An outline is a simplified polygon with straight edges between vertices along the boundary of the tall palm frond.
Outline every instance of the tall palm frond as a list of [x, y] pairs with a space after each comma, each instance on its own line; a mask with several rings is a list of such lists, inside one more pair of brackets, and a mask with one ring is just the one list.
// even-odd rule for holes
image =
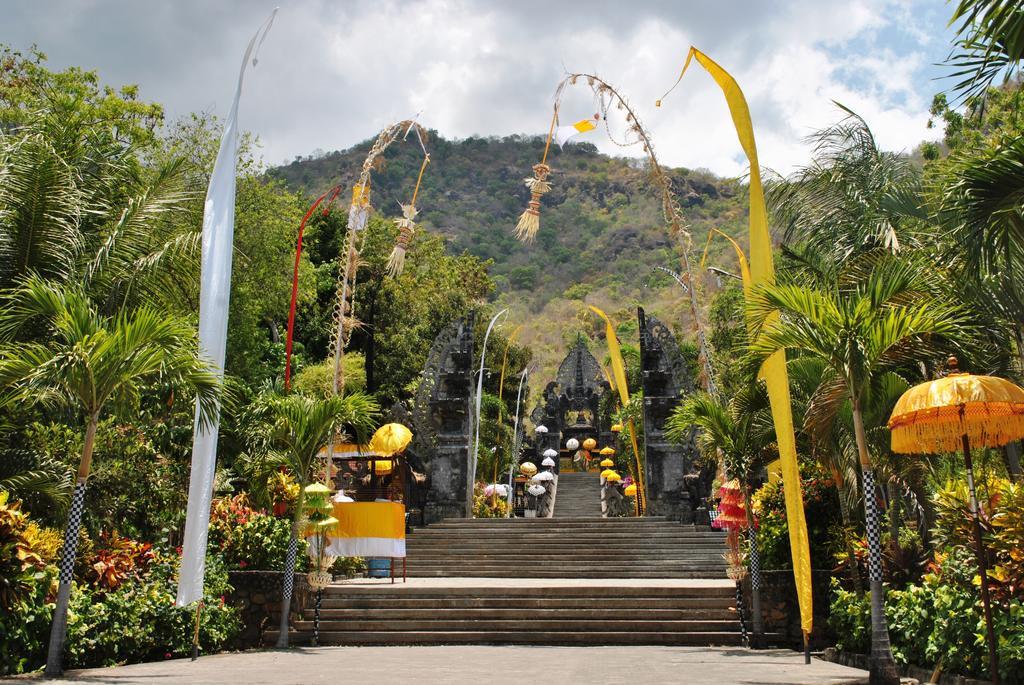
[[[0, 388], [7, 388], [31, 401], [53, 401], [79, 409], [88, 417], [96, 417], [108, 406], [136, 406], [142, 393], [154, 382], [195, 391], [203, 418], [209, 419], [216, 411], [220, 383], [217, 377], [198, 355], [194, 328], [185, 321], [146, 307], [108, 317], [101, 316], [81, 291], [61, 288], [32, 276], [22, 286], [6, 297], [0, 315], [0, 343], [8, 343], [0, 352]], [[26, 326], [30, 326], [42, 342], [13, 342]]]
[[297, 481], [303, 485], [309, 482], [317, 455], [339, 431], [349, 430], [358, 442], [365, 442], [370, 434], [379, 415], [379, 406], [373, 397], [357, 393], [341, 397], [315, 398], [296, 394], [275, 399], [269, 404], [274, 423], [272, 431], [273, 440]]
[[1021, 261], [1021, 247], [1024, 243], [1024, 135], [1006, 143], [996, 145], [982, 152], [973, 150], [955, 155], [935, 189], [940, 222], [952, 232], [951, 249], [965, 260], [968, 269], [991, 273]]
[[1017, 71], [1024, 56], [1024, 8], [1015, 0], [960, 0], [950, 22], [950, 27], [959, 24], [956, 28], [958, 38], [953, 52], [947, 58], [946, 63], [955, 70], [948, 77], [959, 79], [950, 90], [960, 94], [960, 100], [982, 97], [1001, 74], [1007, 80]]
[[9, 287], [19, 278], [31, 273], [64, 279], [73, 275], [76, 260], [84, 244], [80, 228], [82, 216], [82, 194], [74, 170], [57, 152], [49, 140], [40, 134], [22, 136], [0, 135], [0, 166], [2, 177], [0, 185], [0, 285]]
[[[84, 288], [101, 298], [112, 298], [118, 301], [131, 300], [134, 289], [141, 289], [145, 295], [159, 301], [165, 297], [162, 291], [166, 285], [160, 278], [162, 268], [175, 258], [187, 259], [194, 269], [200, 238], [199, 231], [181, 232], [180, 228], [170, 222], [184, 212], [191, 193], [184, 191], [185, 165], [183, 159], [173, 159], [157, 168], [149, 182], [140, 182], [141, 187], [135, 195], [128, 198], [120, 214], [98, 233], [90, 238], [94, 243], [86, 252], [87, 259], [81, 270]], [[147, 287], [146, 276], [156, 279], [153, 287]]]
[[770, 181], [767, 185], [766, 199], [775, 224], [786, 243], [804, 243], [838, 263], [864, 250], [881, 249], [893, 253], [917, 243], [912, 219], [921, 216], [916, 201], [921, 189], [921, 172], [906, 156], [880, 150], [869, 127], [861, 117], [841, 104], [835, 103], [847, 115], [839, 122], [813, 134], [808, 140], [814, 148], [812, 162], [787, 179]]

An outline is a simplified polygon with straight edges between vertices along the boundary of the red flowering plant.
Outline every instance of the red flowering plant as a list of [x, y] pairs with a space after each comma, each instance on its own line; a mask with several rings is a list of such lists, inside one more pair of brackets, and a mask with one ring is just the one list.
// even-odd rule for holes
[[156, 558], [151, 543], [145, 543], [122, 537], [116, 531], [109, 534], [101, 534], [99, 546], [91, 563], [87, 576], [89, 581], [100, 590], [114, 590], [128, 579], [141, 577]]
[[[264, 511], [253, 508], [247, 495], [241, 493], [236, 495], [215, 500], [211, 512], [209, 535], [210, 548], [219, 552], [228, 569], [251, 569], [260, 570], [280, 568], [286, 554], [291, 524], [285, 519], [278, 518]], [[300, 547], [304, 545], [304, 541], [300, 541]]]

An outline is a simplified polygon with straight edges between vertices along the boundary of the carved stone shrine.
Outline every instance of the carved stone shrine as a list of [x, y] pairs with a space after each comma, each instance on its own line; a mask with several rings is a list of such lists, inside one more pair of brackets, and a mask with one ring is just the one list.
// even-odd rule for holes
[[647, 504], [646, 515], [663, 516], [688, 523], [695, 522], [695, 513], [710, 493], [713, 470], [699, 468], [700, 454], [696, 445], [696, 429], [691, 429], [687, 441], [682, 445], [668, 441], [665, 435], [666, 422], [674, 409], [695, 389], [694, 380], [675, 338], [667, 326], [653, 316], [647, 316], [642, 308], [638, 308], [643, 404], [645, 468], [645, 481]]
[[420, 459], [427, 478], [427, 490], [423, 508], [423, 519], [428, 524], [447, 518], [471, 517], [472, 511], [473, 479], [468, 472], [472, 450], [473, 432], [473, 331], [476, 313], [472, 313], [446, 327], [435, 339], [430, 351], [416, 395], [411, 420], [414, 437], [411, 449]]

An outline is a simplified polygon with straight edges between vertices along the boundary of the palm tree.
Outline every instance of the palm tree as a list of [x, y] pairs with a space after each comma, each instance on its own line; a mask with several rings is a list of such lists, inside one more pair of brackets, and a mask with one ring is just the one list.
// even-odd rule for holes
[[748, 312], [758, 331], [750, 347], [750, 361], [755, 368], [776, 351], [792, 350], [824, 362], [824, 371], [815, 394], [815, 401], [834, 407], [850, 402], [856, 448], [863, 478], [863, 493], [868, 536], [872, 626], [871, 683], [898, 683], [884, 614], [880, 540], [874, 470], [864, 419], [866, 398], [891, 373], [901, 373], [923, 360], [934, 358], [941, 344], [952, 346], [970, 333], [962, 310], [931, 291], [931, 284], [912, 261], [889, 258], [876, 261], [867, 275], [829, 289], [798, 285], [768, 285], [756, 290], [748, 304]]
[[28, 497], [43, 497], [53, 505], [57, 511], [63, 511], [71, 494], [72, 488], [69, 469], [62, 463], [55, 459], [35, 454], [15, 440], [15, 422], [11, 418], [10, 413], [20, 399], [16, 393], [0, 389], [0, 448], [4, 455], [0, 462], [0, 491], [8, 491], [15, 498], [23, 501]]
[[760, 640], [763, 631], [760, 601], [760, 587], [756, 577], [759, 573], [759, 551], [751, 504], [752, 484], [761, 468], [778, 456], [773, 425], [766, 390], [763, 384], [755, 381], [739, 391], [727, 405], [708, 393], [701, 392], [693, 395], [673, 411], [666, 424], [666, 436], [674, 442], [687, 443], [693, 429], [697, 428], [697, 443], [703, 454], [718, 454], [729, 478], [738, 478], [743, 490], [750, 547], [752, 620], [755, 640]]
[[982, 307], [1011, 324], [1021, 365], [1024, 364], [1024, 208], [1024, 136], [1011, 141], [955, 154], [949, 160], [933, 189], [938, 221], [949, 234], [948, 261], [962, 273], [977, 293], [976, 299]]
[[878, 250], [894, 253], [923, 241], [919, 222], [907, 220], [925, 218], [920, 208], [921, 171], [906, 155], [880, 150], [869, 126], [859, 115], [839, 103], [835, 103], [846, 115], [841, 121], [811, 135], [808, 139], [813, 148], [812, 162], [787, 179], [777, 179], [767, 185], [766, 198], [775, 225], [780, 229], [784, 242], [808, 248], [815, 254], [838, 264], [865, 251]]
[[79, 284], [104, 312], [111, 313], [126, 304], [190, 302], [198, 273], [199, 230], [184, 220], [190, 194], [186, 189], [187, 166], [182, 159], [155, 160], [151, 166], [141, 167], [137, 159], [138, 151], [98, 135], [91, 127], [107, 123], [83, 122], [73, 109], [55, 103], [53, 111], [42, 113], [29, 124], [0, 137], [0, 287], [12, 287], [31, 273], [58, 282]]
[[956, 70], [949, 77], [961, 79], [953, 87], [953, 91], [960, 92], [964, 99], [982, 97], [1001, 73], [1008, 79], [1018, 68], [1024, 56], [1024, 10], [1016, 0], [959, 0], [949, 25], [958, 24], [956, 47], [959, 51], [952, 54], [947, 58], [947, 63]]
[[340, 430], [348, 427], [360, 442], [364, 442], [374, 425], [380, 410], [376, 400], [366, 395], [355, 393], [343, 397], [313, 398], [296, 394], [278, 399], [270, 404], [273, 424], [273, 443], [278, 448], [281, 463], [287, 467], [299, 485], [298, 499], [294, 508], [291, 537], [285, 564], [280, 624], [277, 648], [287, 648], [289, 639], [288, 626], [305, 489], [312, 479], [317, 455]]
[[[61, 559], [59, 585], [46, 667], [47, 676], [61, 673], [68, 604], [86, 486], [89, 475], [97, 428], [102, 414], [111, 407], [132, 410], [150, 383], [158, 382], [181, 390], [195, 391], [203, 419], [215, 413], [219, 383], [218, 378], [198, 356], [194, 328], [183, 321], [146, 307], [113, 316], [101, 316], [80, 290], [58, 288], [34, 276], [6, 297], [0, 312], [0, 342], [8, 343], [0, 352], [0, 387], [14, 390], [23, 400], [59, 404], [81, 412], [85, 426], [83, 451], [72, 496]], [[29, 327], [40, 342], [12, 342]]]

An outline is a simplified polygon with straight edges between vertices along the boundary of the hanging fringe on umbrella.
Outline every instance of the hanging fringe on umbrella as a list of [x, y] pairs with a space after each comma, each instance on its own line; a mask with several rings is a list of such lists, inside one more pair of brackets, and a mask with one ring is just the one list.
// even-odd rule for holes
[[416, 228], [415, 219], [418, 213], [416, 206], [416, 201], [426, 167], [430, 162], [429, 154], [425, 154], [418, 177], [411, 202], [402, 206], [403, 217], [395, 220], [399, 233], [394, 247], [387, 264], [388, 273], [393, 277], [400, 275], [404, 267], [405, 255], [410, 244]]
[[540, 200], [542, 196], [551, 190], [551, 184], [546, 180], [551, 170], [546, 161], [557, 121], [558, 115], [557, 105], [554, 111], [541, 162], [533, 166], [534, 176], [526, 179], [525, 184], [531, 193], [531, 198], [526, 209], [520, 217], [515, 229], [515, 235], [519, 240], [529, 243], [533, 241], [539, 229], [540, 206]]

